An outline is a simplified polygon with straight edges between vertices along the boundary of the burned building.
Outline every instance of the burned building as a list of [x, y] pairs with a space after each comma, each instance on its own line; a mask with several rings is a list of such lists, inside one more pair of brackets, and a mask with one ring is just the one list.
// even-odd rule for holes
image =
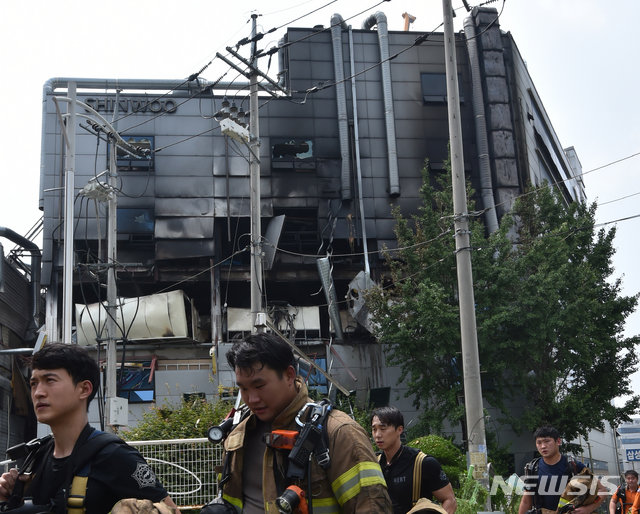
[[[249, 111], [248, 82], [208, 82], [195, 77], [191, 80], [136, 80], [55, 78], [44, 84], [41, 183], [41, 207], [44, 212], [43, 284], [47, 289], [47, 328], [50, 339], [60, 339], [63, 294], [65, 182], [65, 101], [70, 83], [77, 85], [78, 114], [75, 141], [75, 196], [73, 200], [73, 298], [76, 341], [98, 351], [104, 341], [105, 312], [97, 305], [106, 300], [107, 270], [115, 267], [118, 298], [118, 358], [124, 366], [118, 390], [132, 404], [179, 398], [186, 394], [218, 395], [217, 385], [230, 386], [234, 380], [224, 361], [225, 348], [236, 338], [252, 330], [250, 311], [251, 221], [250, 146], [220, 130], [223, 113], [236, 117]], [[393, 206], [409, 216], [420, 208], [421, 172], [427, 159], [432, 170], [443, 170], [448, 150], [447, 100], [443, 35], [388, 31], [384, 13], [375, 13], [358, 29], [349, 27], [335, 14], [327, 28], [289, 28], [278, 50], [279, 73], [273, 84], [261, 79], [264, 89], [259, 96], [259, 157], [263, 280], [259, 285], [266, 318], [348, 390], [355, 390], [360, 401], [397, 399], [411, 413], [411, 400], [404, 399], [398, 371], [387, 366], [383, 347], [375, 341], [367, 325], [366, 307], [358, 293], [380, 278], [386, 268], [380, 250], [395, 246]], [[495, 9], [475, 9], [456, 39], [465, 171], [478, 195], [475, 200], [487, 213], [486, 225], [490, 231], [528, 184], [539, 185], [544, 180], [557, 184], [568, 202], [585, 200], [576, 152], [563, 150], [511, 35], [500, 30]], [[117, 260], [109, 263], [106, 245], [109, 195], [117, 195]], [[119, 144], [115, 152], [117, 176], [109, 184], [110, 147], [116, 143], [104, 120], [134, 152]], [[316, 376], [318, 388], [326, 387], [321, 375]], [[141, 409], [129, 409], [135, 420]]]

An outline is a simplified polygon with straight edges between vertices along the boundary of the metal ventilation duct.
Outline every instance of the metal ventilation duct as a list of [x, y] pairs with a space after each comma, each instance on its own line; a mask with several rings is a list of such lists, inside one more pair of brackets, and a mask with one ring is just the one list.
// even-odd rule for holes
[[328, 257], [323, 257], [316, 260], [321, 281], [327, 302], [328, 306], [329, 316], [338, 341], [343, 339], [343, 334], [339, 310], [337, 303], [337, 296], [331, 273], [331, 266]]

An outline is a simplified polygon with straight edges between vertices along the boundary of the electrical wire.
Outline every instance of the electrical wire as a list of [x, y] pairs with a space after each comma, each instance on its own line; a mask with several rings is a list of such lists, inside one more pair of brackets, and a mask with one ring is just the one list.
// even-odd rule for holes
[[[293, 103], [300, 104], [306, 103], [308, 96], [328, 88], [334, 87], [345, 82], [350, 81], [355, 78], [381, 66], [384, 62], [389, 62], [406, 52], [428, 40], [443, 24], [442, 22], [432, 30], [416, 38], [412, 44], [391, 55], [387, 58], [375, 63], [370, 66], [339, 81], [323, 81], [305, 90], [300, 90], [292, 91], [292, 93], [304, 93], [304, 98], [300, 101], [292, 99], [287, 100]], [[323, 29], [278, 48], [282, 48], [302, 41], [318, 33], [329, 29]], [[270, 99], [260, 106], [262, 107], [274, 99]]]
[[[565, 179], [557, 180], [552, 183], [545, 183], [539, 186], [533, 188], [512, 198], [499, 203], [495, 205], [495, 208], [506, 205], [511, 205], [516, 199], [525, 197], [549, 186], [556, 186], [567, 181], [581, 178], [588, 174], [598, 171], [640, 155], [640, 151], [615, 160], [575, 175], [571, 175]], [[485, 208], [473, 214], [478, 217], [489, 209]], [[619, 199], [613, 200], [609, 203], [623, 199], [624, 197]]]
[[622, 221], [626, 221], [638, 218], [640, 217], [640, 213], [635, 215], [629, 216], [609, 221], [597, 223], [593, 226], [596, 227], [600, 227], [615, 223], [621, 222]]
[[[199, 71], [192, 74], [186, 79], [177, 86], [170, 90], [160, 95], [155, 97], [152, 101], [158, 101], [173, 94], [173, 93], [177, 91], [190, 82], [194, 81], [212, 64], [215, 59], [215, 55], [208, 63], [201, 67]], [[139, 112], [133, 110], [126, 114], [115, 120], [112, 124], [117, 123]], [[129, 130], [133, 127], [131, 127], [126, 130]], [[221, 80], [222, 76], [219, 80], [217, 81]], [[124, 133], [125, 131], [121, 132]]]
[[285, 43], [276, 47], [274, 47], [265, 52], [266, 51], [262, 51], [257, 53], [256, 58], [275, 53], [280, 50], [301, 42], [323, 32], [331, 30], [335, 26], [339, 26], [340, 24], [365, 13], [365, 12], [369, 11], [390, 0], [383, 0], [357, 13], [342, 20], [342, 22], [337, 22], [329, 26], [330, 27], [320, 29], [309, 34], [297, 40], [290, 42]]
[[183, 283], [191, 280], [205, 273], [209, 272], [213, 269], [221, 265], [234, 257], [247, 251], [250, 248], [247, 246], [234, 252], [230, 255], [210, 266], [186, 278], [174, 283], [171, 285], [159, 290], [155, 293], [160, 293], [171, 290], [177, 286]]
[[[185, 104], [196, 97], [200, 98], [201, 96], [209, 91], [213, 91], [216, 86], [227, 74], [230, 70], [227, 70], [212, 84], [198, 88], [195, 92], [190, 94], [186, 99], [176, 104], [175, 109]], [[150, 117], [139, 123], [126, 128], [119, 133], [124, 134], [134, 129], [167, 115], [169, 112], [163, 111]], [[127, 115], [131, 115], [139, 111], [133, 111]], [[156, 100], [152, 100], [150, 103], [148, 100], [146, 106]], [[199, 84], [199, 80], [195, 79], [198, 84]], [[162, 98], [164, 95], [159, 98]]]
[[[491, 28], [499, 19], [502, 15], [505, 6], [506, 0], [503, 0], [501, 10], [497, 15], [482, 31], [478, 33], [473, 37], [467, 37], [466, 40], [469, 41], [479, 38], [481, 36]], [[492, 3], [498, 0], [488, 0], [488, 1], [481, 3], [480, 6]]]
[[[267, 33], [271, 33], [281, 29], [298, 21], [325, 8], [332, 4], [338, 0], [332, 0], [327, 3], [311, 11], [277, 27], [270, 29]], [[278, 12], [283, 12], [282, 10]], [[389, 0], [384, 0], [387, 1]]]
[[630, 198], [635, 196], [640, 195], [640, 191], [635, 193], [631, 194], [611, 200], [604, 202], [597, 203], [598, 207], [605, 205], [613, 203]]
[[195, 138], [200, 137], [207, 134], [219, 129], [221, 127], [217, 126], [212, 128], [205, 130], [201, 132], [166, 145], [162, 147], [154, 149], [154, 153], [157, 153], [167, 148], [177, 145]]

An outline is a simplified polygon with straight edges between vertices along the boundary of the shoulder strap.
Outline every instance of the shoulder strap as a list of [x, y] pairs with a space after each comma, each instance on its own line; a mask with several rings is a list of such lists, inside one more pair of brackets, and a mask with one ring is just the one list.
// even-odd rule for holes
[[74, 474], [82, 470], [90, 463], [94, 456], [98, 453], [105, 447], [111, 444], [125, 444], [123, 440], [116, 435], [96, 430], [94, 430], [84, 444], [78, 448], [77, 453], [74, 457], [73, 466], [73, 470]]
[[92, 432], [84, 443], [78, 448], [71, 466], [72, 473], [74, 474], [71, 484], [67, 501], [67, 510], [68, 514], [85, 514], [85, 501], [88, 478], [92, 459], [96, 455], [106, 446], [112, 444], [123, 444], [123, 440], [114, 435], [96, 430]]
[[419, 451], [414, 462], [413, 481], [412, 504], [415, 504], [421, 496], [422, 467], [422, 462], [427, 455], [420, 451]]
[[626, 503], [626, 486], [619, 486], [616, 492], [617, 497], [623, 504]]
[[[524, 469], [525, 476], [538, 476], [539, 465], [540, 457], [536, 457], [530, 461], [525, 464]], [[540, 502], [539, 497], [539, 492], [536, 484], [532, 501], [533, 507], [537, 508]]]
[[540, 457], [536, 457], [527, 463], [524, 468], [525, 474], [530, 476], [538, 474], [538, 470]]
[[574, 457], [569, 455], [570, 456], [566, 456], [567, 462], [567, 469], [569, 473], [569, 478], [573, 477], [574, 475], [578, 474], [577, 467], [577, 463]]

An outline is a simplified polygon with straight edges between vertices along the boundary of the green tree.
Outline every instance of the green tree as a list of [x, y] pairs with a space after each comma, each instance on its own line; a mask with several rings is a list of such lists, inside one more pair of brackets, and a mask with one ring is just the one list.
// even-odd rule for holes
[[[490, 404], [500, 409], [504, 419], [518, 432], [531, 430], [545, 421], [556, 425], [568, 439], [603, 426], [604, 419], [616, 425], [634, 413], [640, 404], [640, 398], [634, 395], [621, 407], [613, 406], [612, 399], [632, 393], [629, 378], [639, 362], [633, 351], [639, 337], [622, 337], [625, 319], [636, 307], [638, 296], [622, 297], [620, 279], [612, 279], [615, 229], [595, 229], [595, 205], [573, 203], [567, 206], [559, 194], [547, 186], [518, 197], [511, 213], [502, 219], [500, 229], [487, 237], [477, 216], [470, 221], [475, 301], [483, 392]], [[463, 389], [454, 249], [450, 173], [434, 176], [432, 186], [426, 169], [422, 189], [423, 207], [409, 220], [394, 210], [399, 251], [389, 252], [390, 280], [368, 297], [377, 328], [376, 337], [387, 346], [391, 363], [399, 365], [417, 407], [423, 408], [422, 424], [429, 430], [439, 430], [444, 420], [463, 423]]]

